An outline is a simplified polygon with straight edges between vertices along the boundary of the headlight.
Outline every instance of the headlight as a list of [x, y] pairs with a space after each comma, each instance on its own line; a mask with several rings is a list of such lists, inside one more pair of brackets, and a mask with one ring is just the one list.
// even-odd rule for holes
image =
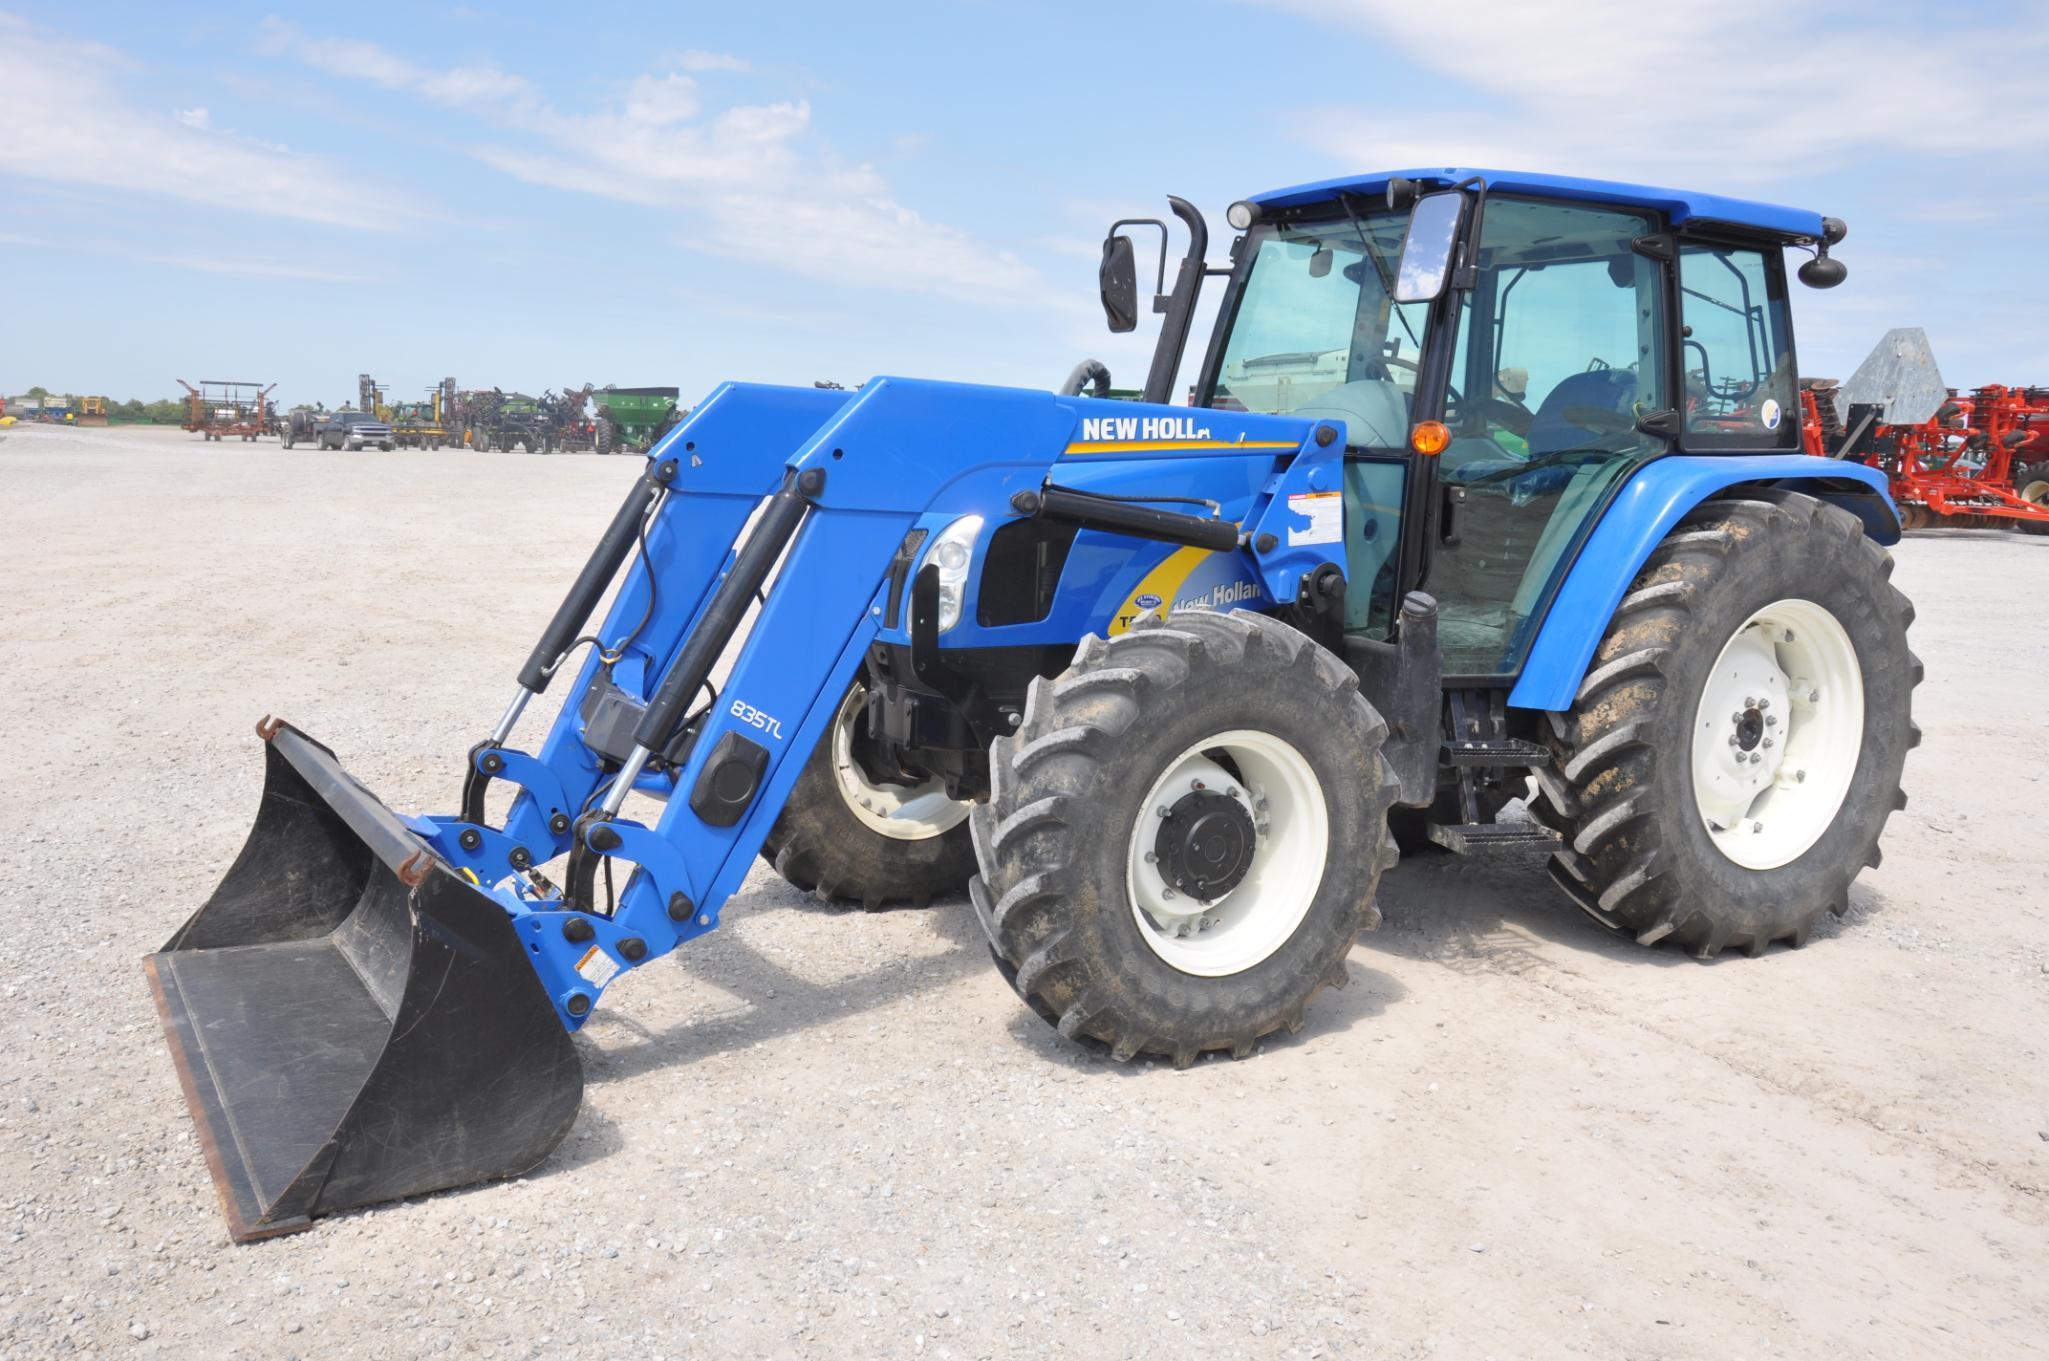
[[971, 514], [954, 521], [935, 537], [925, 556], [925, 562], [937, 569], [939, 586], [937, 627], [941, 634], [951, 629], [960, 621], [973, 545], [983, 526], [983, 517]]

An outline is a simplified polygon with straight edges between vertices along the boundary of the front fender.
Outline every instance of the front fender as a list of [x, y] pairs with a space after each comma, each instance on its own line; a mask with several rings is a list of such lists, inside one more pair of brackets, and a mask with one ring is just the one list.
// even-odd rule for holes
[[1658, 543], [1685, 514], [1717, 493], [1739, 484], [1792, 488], [1842, 507], [1860, 518], [1869, 537], [1886, 546], [1900, 539], [1898, 516], [1881, 471], [1857, 463], [1804, 456], [1674, 455], [1646, 462], [1616, 494], [1577, 556], [1548, 611], [1507, 703], [1520, 708], [1561, 711], [1570, 707], [1613, 612]]

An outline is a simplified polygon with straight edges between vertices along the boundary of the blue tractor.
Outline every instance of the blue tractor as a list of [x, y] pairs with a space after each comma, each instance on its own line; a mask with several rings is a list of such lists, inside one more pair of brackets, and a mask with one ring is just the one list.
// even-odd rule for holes
[[[1460, 168], [1336, 178], [1232, 204], [1229, 265], [1211, 265], [1202, 215], [1172, 199], [1190, 242], [1168, 287], [1168, 222], [1117, 223], [1103, 247], [1102, 300], [1113, 331], [1136, 327], [1141, 299], [1131, 228], [1159, 229], [1159, 341], [1140, 401], [1111, 401], [1102, 365], [1082, 364], [1061, 393], [878, 377], [855, 392], [726, 384], [662, 439], [526, 662], [502, 718], [468, 753], [458, 808], [432, 817], [391, 812], [311, 736], [266, 719], [267, 784], [251, 839], [213, 896], [148, 964], [171, 1047], [237, 1239], [293, 1230], [324, 1212], [519, 1172], [545, 1158], [575, 1118], [582, 1074], [571, 1038], [609, 985], [711, 929], [759, 856], [801, 889], [870, 908], [967, 892], [1004, 979], [1062, 1035], [1120, 1058], [1249, 1054], [1344, 972], [1398, 844], [1466, 855], [1538, 852], [1567, 896], [1612, 931], [1701, 955], [1802, 943], [1877, 854], [1914, 730], [1908, 601], [1887, 583], [1898, 519], [1877, 471], [1802, 455], [1786, 254], [1810, 286], [1839, 283], [1842, 224], [1811, 212], [1633, 185]], [[1189, 406], [1169, 405], [1201, 288], [1218, 278], [1222, 304]], [[525, 708], [560, 678], [569, 690], [539, 744], [514, 740]]]

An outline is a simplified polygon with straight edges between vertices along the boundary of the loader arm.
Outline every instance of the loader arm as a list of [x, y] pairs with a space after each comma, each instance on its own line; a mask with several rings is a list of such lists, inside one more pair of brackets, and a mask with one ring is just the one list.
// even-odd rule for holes
[[[568, 1027], [577, 1027], [617, 972], [656, 957], [716, 925], [722, 904], [737, 890], [868, 649], [883, 626], [888, 566], [914, 524], [974, 513], [999, 518], [1041, 494], [1058, 462], [1090, 446], [1073, 438], [1090, 403], [1038, 392], [883, 378], [851, 397], [819, 391], [721, 390], [652, 453], [652, 476], [673, 465], [669, 496], [647, 537], [657, 606], [633, 647], [610, 667], [590, 656], [536, 763], [555, 779], [527, 784], [502, 835], [448, 818], [423, 823], [434, 850], [487, 884], [516, 920], [541, 979]], [[1262, 460], [1273, 483], [1253, 507], [1286, 522], [1288, 492], [1311, 476], [1334, 485], [1336, 451], [1305, 461], [1292, 458], [1312, 443], [1302, 422], [1247, 415], [1236, 420], [1268, 436], [1247, 450], [1245, 430], [1205, 441], [1213, 454]], [[721, 590], [746, 571], [749, 552], [782, 561], [748, 622], [719, 617]], [[764, 420], [787, 429], [823, 408], [831, 411], [782, 463], [721, 450], [765, 448]], [[529, 864], [570, 852], [568, 891], [550, 898], [510, 871], [522, 849]], [[634, 572], [599, 635], [617, 645], [646, 609], [647, 573]], [[611, 914], [596, 913], [585, 888], [604, 858], [635, 867]], [[1267, 536], [1275, 578], [1328, 559], [1332, 550], [1285, 544], [1284, 534]], [[626, 817], [619, 782], [631, 775], [635, 791], [666, 800], [652, 826]], [[694, 683], [705, 658], [723, 655], [731, 668], [715, 686]], [[594, 749], [590, 717], [607, 705], [610, 751]], [[677, 742], [681, 711], [661, 712], [671, 699], [695, 711], [686, 749]], [[487, 746], [471, 759], [519, 767], [517, 754]], [[781, 532], [787, 540], [756, 545], [751, 536]], [[797, 509], [779, 516], [782, 497]]]

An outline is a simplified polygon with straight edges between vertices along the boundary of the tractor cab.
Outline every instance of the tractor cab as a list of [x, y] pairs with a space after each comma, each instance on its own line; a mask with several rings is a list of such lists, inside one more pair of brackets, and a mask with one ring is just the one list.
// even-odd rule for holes
[[[1216, 327], [1194, 391], [1195, 406], [1309, 417], [1343, 429], [1347, 631], [1385, 637], [1406, 590], [1424, 586], [1441, 604], [1440, 635], [1447, 677], [1496, 682], [1517, 675], [1558, 584], [1612, 496], [1643, 463], [1673, 452], [1797, 453], [1798, 395], [1783, 249], [1801, 245], [1817, 252], [1802, 275], [1822, 287], [1841, 281], [1842, 266], [1825, 255], [1842, 225], [1811, 213], [1701, 195], [1547, 176], [1449, 170], [1363, 177], [1285, 190], [1232, 205], [1232, 263]], [[1178, 345], [1171, 311], [1161, 347]]]

